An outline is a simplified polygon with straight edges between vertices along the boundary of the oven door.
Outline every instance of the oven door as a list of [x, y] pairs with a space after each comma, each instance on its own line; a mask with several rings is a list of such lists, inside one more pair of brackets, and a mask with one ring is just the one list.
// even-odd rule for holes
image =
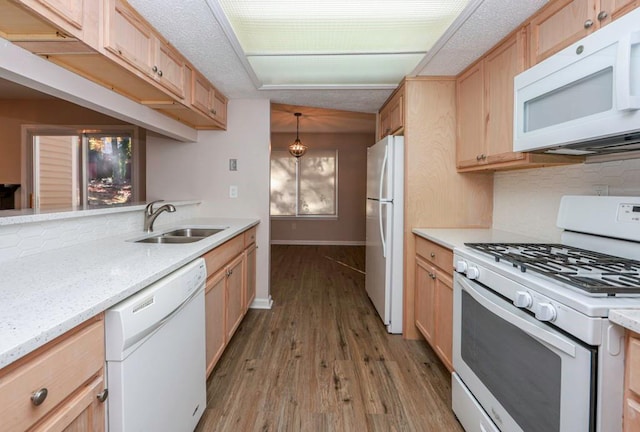
[[[454, 288], [454, 338], [453, 355], [454, 369], [468, 389], [500, 430], [507, 431], [545, 432], [564, 431], [593, 431], [595, 423], [595, 377], [597, 352], [595, 348], [586, 346], [517, 308], [505, 299], [482, 285], [466, 278], [460, 274], [456, 274]], [[466, 425], [462, 422], [468, 432], [483, 430], [479, 425]], [[468, 403], [457, 403], [454, 399], [454, 406], [468, 406]]]

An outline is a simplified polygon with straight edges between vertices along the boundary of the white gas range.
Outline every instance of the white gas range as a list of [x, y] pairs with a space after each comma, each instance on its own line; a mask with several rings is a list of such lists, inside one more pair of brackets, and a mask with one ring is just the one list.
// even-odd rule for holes
[[601, 197], [567, 196], [562, 199], [557, 225], [564, 230], [561, 244], [470, 243], [454, 250], [454, 340], [453, 409], [467, 431], [528, 431], [538, 432], [567, 431], [622, 432], [624, 362], [623, 329], [607, 320], [610, 309], [640, 309], [640, 197]]

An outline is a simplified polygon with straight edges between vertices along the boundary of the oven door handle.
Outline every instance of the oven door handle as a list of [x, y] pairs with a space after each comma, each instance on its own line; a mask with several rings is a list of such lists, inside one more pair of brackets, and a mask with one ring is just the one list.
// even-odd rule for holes
[[462, 276], [459, 276], [458, 281], [466, 292], [484, 307], [491, 312], [502, 319], [519, 328], [531, 336], [563, 352], [572, 357], [576, 357], [576, 349], [574, 345], [563, 338], [536, 325], [537, 321], [533, 323], [529, 321], [530, 317], [523, 312], [516, 309], [516, 311], [525, 316], [519, 316], [515, 313], [504, 308], [497, 304], [473, 287], [469, 281]]

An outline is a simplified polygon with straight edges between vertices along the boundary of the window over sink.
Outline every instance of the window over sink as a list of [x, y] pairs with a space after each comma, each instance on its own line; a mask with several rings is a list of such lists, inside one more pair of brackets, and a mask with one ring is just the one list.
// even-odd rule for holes
[[337, 150], [328, 150], [310, 149], [301, 157], [297, 159], [289, 154], [288, 150], [272, 150], [271, 154], [270, 215], [277, 217], [308, 217], [335, 218], [337, 214], [337, 186], [338, 154]]

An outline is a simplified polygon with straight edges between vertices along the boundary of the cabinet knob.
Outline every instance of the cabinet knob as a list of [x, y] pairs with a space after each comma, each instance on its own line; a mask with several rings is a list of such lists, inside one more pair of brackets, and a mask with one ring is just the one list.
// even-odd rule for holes
[[97, 395], [97, 397], [98, 401], [102, 403], [105, 402], [108, 397], [108, 390], [106, 387], [102, 392]]
[[477, 161], [480, 161], [482, 159], [482, 155], [477, 155], [476, 158]]
[[481, 154], [481, 159], [485, 160], [487, 157], [485, 154]]
[[152, 70], [155, 74], [158, 70], [157, 65], [156, 67], [155, 64], [152, 68]]
[[433, 252], [430, 253], [431, 258], [435, 258], [436, 254]]
[[608, 17], [608, 13], [605, 11], [600, 11], [597, 16], [598, 21], [601, 21], [607, 18]]
[[158, 76], [162, 77], [163, 76], [163, 72], [160, 70], [157, 72]]
[[594, 23], [591, 19], [589, 19], [585, 21], [584, 26], [585, 29], [588, 29], [592, 27]]
[[434, 273], [430, 273], [430, 277], [434, 280], [436, 279], [436, 275]]
[[45, 400], [47, 397], [48, 393], [48, 389], [47, 388], [43, 388], [31, 394], [31, 399], [32, 403], [34, 406], [38, 406], [42, 404]]

